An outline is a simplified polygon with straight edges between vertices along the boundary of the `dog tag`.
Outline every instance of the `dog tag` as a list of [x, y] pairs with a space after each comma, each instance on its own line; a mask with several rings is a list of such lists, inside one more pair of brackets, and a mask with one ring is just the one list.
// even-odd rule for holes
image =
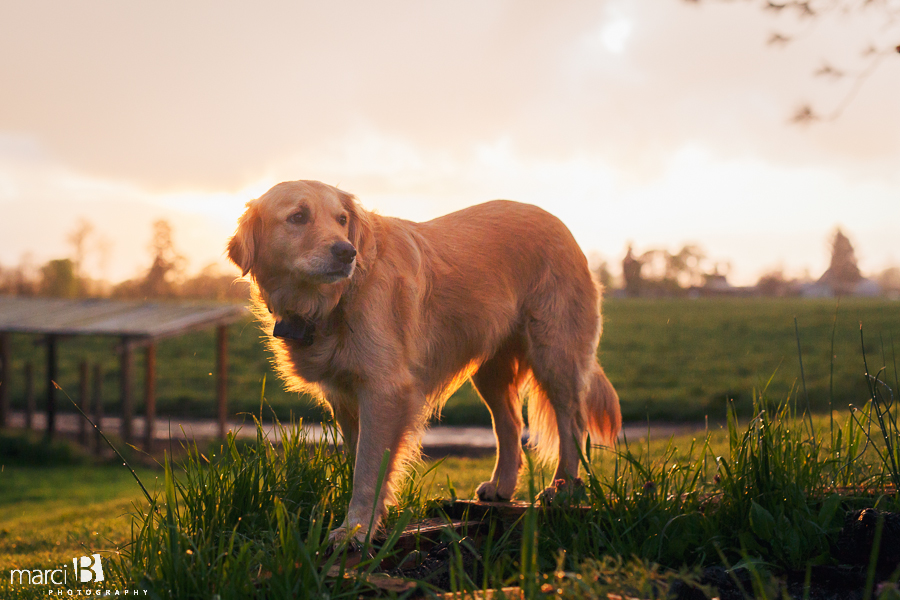
[[288, 339], [297, 341], [303, 346], [308, 346], [312, 345], [314, 341], [315, 323], [308, 319], [298, 316], [292, 316], [285, 319], [280, 319], [276, 321], [273, 331], [273, 336], [280, 339]]

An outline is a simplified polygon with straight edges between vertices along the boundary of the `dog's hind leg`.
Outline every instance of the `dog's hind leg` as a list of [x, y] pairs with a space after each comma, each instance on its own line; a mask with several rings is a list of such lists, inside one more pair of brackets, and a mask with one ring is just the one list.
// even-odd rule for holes
[[475, 492], [481, 501], [508, 501], [514, 493], [523, 459], [521, 439], [523, 425], [521, 413], [521, 401], [519, 395], [520, 371], [521, 363], [510, 345], [502, 349], [493, 357], [484, 363], [472, 377], [472, 382], [491, 412], [494, 430], [497, 441], [497, 459], [491, 480], [481, 483]]
[[[581, 383], [581, 375], [570, 366], [567, 373], [556, 372], [549, 377], [535, 366], [534, 376], [546, 398], [541, 399], [535, 398], [536, 402], [548, 402], [554, 417], [556, 431], [550, 431], [554, 424], [548, 419], [542, 423], [541, 417], [531, 419], [530, 426], [538, 436], [538, 443], [557, 443], [556, 453], [559, 459], [553, 480], [571, 480], [578, 477], [580, 464], [580, 452], [582, 451], [586, 432], [586, 417], [584, 409], [584, 399], [586, 391]], [[548, 454], [553, 450], [547, 449]], [[549, 412], [545, 406], [544, 411]], [[546, 454], [539, 452], [542, 456]]]
[[578, 478], [581, 457], [588, 424], [585, 403], [588, 394], [594, 359], [590, 340], [566, 335], [566, 330], [558, 326], [562, 320], [541, 322], [534, 318], [528, 325], [528, 358], [537, 389], [532, 392], [529, 404], [529, 427], [538, 457], [545, 463], [557, 458], [557, 466], [553, 481], [561, 479], [569, 481]]

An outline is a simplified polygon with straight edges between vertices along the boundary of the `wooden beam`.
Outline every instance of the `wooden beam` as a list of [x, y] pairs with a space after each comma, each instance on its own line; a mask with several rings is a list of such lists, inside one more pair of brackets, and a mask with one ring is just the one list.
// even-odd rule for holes
[[132, 398], [133, 360], [133, 349], [128, 337], [123, 337], [122, 342], [120, 356], [120, 391], [121, 413], [121, 434], [125, 443], [131, 443], [133, 436], [132, 422], [133, 410]]
[[46, 410], [46, 436], [51, 439], [55, 433], [56, 424], [55, 420], [56, 414], [56, 391], [57, 369], [58, 364], [57, 355], [57, 349], [58, 336], [51, 334], [46, 337], [47, 346], [46, 359], [47, 363], [46, 382], [46, 391], [47, 395]]
[[93, 393], [92, 405], [94, 413], [94, 422], [97, 426], [94, 436], [94, 449], [97, 454], [101, 454], [103, 446], [103, 442], [100, 432], [103, 426], [103, 415], [104, 411], [102, 393], [102, 375], [101, 366], [99, 363], [94, 365], [93, 370], [93, 384], [92, 395]]
[[34, 415], [36, 411], [36, 403], [34, 387], [34, 371], [32, 362], [25, 363], [25, 426], [27, 430], [32, 430], [34, 426]]
[[10, 391], [9, 391], [11, 379], [10, 350], [9, 334], [6, 332], [0, 332], [0, 427], [6, 426], [8, 422]]
[[146, 411], [145, 416], [144, 447], [147, 452], [151, 451], [154, 435], [156, 411], [156, 344], [150, 344], [145, 349], [145, 407]]
[[[79, 365], [79, 401], [81, 410], [86, 414], [90, 414], [89, 378], [87, 361], [82, 360]], [[88, 442], [88, 424], [86, 420], [79, 415], [78, 419], [79, 425], [78, 429], [79, 433], [79, 441], [83, 446], [87, 446]]]
[[224, 438], [227, 431], [227, 370], [228, 366], [227, 355], [227, 325], [219, 325], [217, 328], [217, 358], [216, 362], [217, 384], [217, 407], [219, 431], [219, 437]]

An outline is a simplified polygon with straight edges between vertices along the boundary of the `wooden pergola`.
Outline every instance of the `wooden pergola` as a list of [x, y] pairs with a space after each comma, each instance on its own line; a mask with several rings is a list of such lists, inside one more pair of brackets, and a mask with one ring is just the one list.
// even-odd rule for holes
[[9, 412], [9, 386], [11, 365], [9, 333], [43, 335], [46, 342], [46, 412], [47, 436], [55, 433], [57, 361], [57, 345], [60, 338], [71, 336], [98, 336], [119, 338], [121, 422], [121, 434], [126, 443], [134, 439], [132, 389], [134, 351], [143, 347], [145, 353], [145, 445], [149, 446], [153, 437], [156, 412], [155, 382], [156, 376], [156, 341], [211, 327], [217, 327], [216, 379], [217, 412], [220, 436], [225, 436], [227, 415], [227, 325], [244, 317], [248, 312], [241, 306], [229, 304], [122, 301], [103, 299], [71, 299], [0, 297], [0, 427], [7, 424]]

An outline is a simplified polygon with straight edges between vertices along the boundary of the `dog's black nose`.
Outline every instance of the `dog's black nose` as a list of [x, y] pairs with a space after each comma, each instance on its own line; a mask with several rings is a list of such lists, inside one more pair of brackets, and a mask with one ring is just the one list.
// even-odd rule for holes
[[357, 254], [356, 248], [348, 242], [341, 241], [334, 244], [331, 248], [331, 252], [336, 259], [345, 264], [349, 264], [352, 263]]

